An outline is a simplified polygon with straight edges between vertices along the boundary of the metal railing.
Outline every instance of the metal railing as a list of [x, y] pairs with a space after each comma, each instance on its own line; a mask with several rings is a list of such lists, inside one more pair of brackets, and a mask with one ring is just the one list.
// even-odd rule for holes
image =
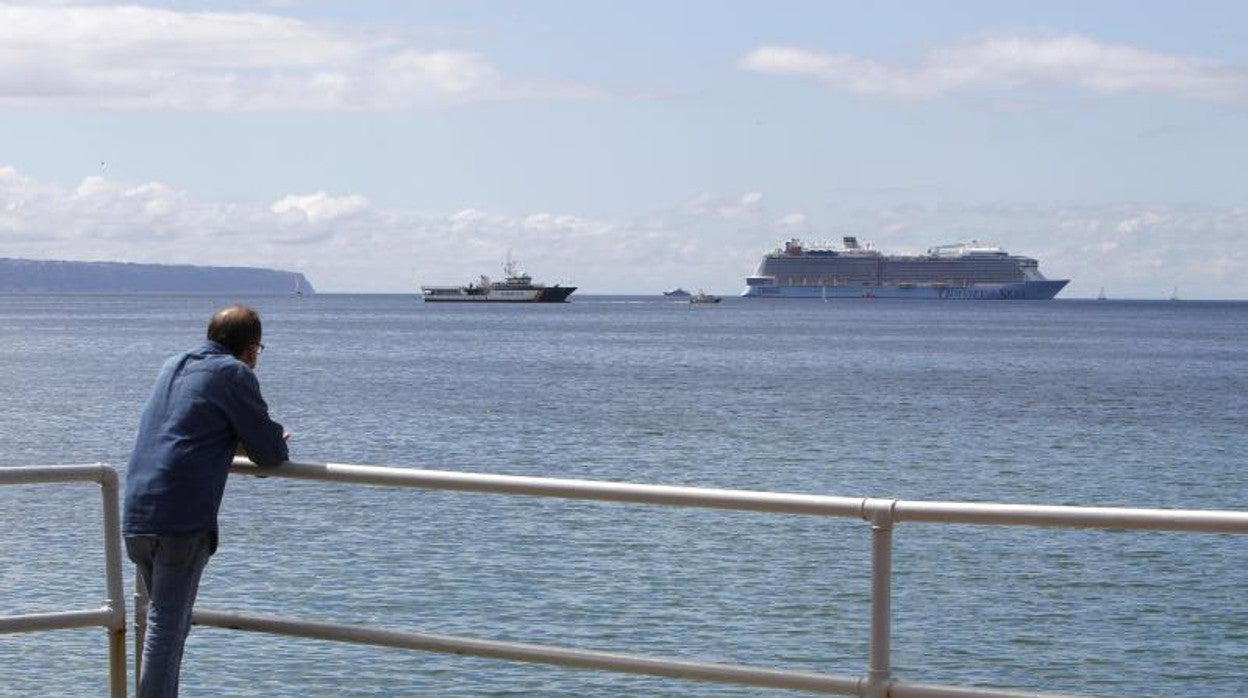
[[[287, 463], [275, 468], [259, 468], [240, 458], [233, 465], [234, 473], [268, 477], [429, 489], [860, 519], [870, 522], [872, 534], [869, 666], [865, 676], [851, 676], [741, 665], [713, 663], [392, 630], [207, 609], [195, 610], [193, 620], [199, 625], [352, 643], [698, 681], [877, 698], [1056, 698], [1057, 694], [939, 685], [893, 679], [890, 669], [892, 542], [893, 526], [902, 521], [967, 524], [1248, 534], [1248, 512], [1083, 507], [908, 501], [514, 476], [325, 463]], [[141, 639], [143, 618], [136, 612], [136, 629]]]
[[0, 486], [76, 482], [95, 482], [101, 485], [103, 514], [102, 524], [105, 553], [106, 599], [104, 607], [96, 609], [0, 616], [0, 634], [97, 627], [107, 628], [109, 640], [109, 695], [113, 698], [125, 698], [127, 691], [125, 644], [126, 618], [123, 592], [119, 508], [119, 481], [116, 471], [106, 464], [86, 465], [11, 467], [0, 467]]
[[[513, 476], [337, 464], [287, 463], [275, 468], [259, 468], [240, 458], [231, 469], [236, 473], [268, 477], [388, 486], [861, 519], [871, 523], [872, 541], [869, 664], [866, 675], [854, 676], [645, 656], [382, 629], [206, 609], [194, 611], [195, 624], [299, 637], [689, 680], [877, 698], [1054, 698], [1056, 694], [939, 685], [893, 679], [890, 666], [892, 548], [893, 526], [902, 521], [946, 523], [1248, 534], [1248, 512], [1077, 507], [906, 501]], [[93, 481], [102, 485], [107, 598], [104, 609], [0, 616], [0, 634], [102, 626], [108, 629], [110, 697], [126, 696], [125, 613], [122, 586], [118, 478], [111, 466], [97, 465], [0, 468], [0, 485]], [[145, 602], [136, 594], [136, 647], [141, 647], [145, 621]]]

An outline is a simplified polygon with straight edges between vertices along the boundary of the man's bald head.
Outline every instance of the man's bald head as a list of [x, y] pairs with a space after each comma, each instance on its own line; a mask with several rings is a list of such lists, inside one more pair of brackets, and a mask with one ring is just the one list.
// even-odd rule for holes
[[224, 346], [236, 357], [240, 357], [251, 348], [260, 344], [262, 337], [262, 329], [259, 315], [251, 308], [241, 305], [233, 305], [218, 310], [213, 316], [207, 329], [207, 338]]

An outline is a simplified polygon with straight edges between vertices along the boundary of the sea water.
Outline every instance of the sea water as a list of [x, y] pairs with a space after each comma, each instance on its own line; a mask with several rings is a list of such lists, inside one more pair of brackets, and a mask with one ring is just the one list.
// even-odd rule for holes
[[[765, 301], [732, 298], [712, 307], [651, 298], [577, 296], [562, 305], [426, 305], [417, 296], [319, 296], [242, 298], [263, 313], [266, 349], [257, 371], [274, 417], [292, 431], [296, 460], [900, 499], [1245, 510], [1248, 506], [1248, 305], [1244, 303], [1088, 301], [1017, 302]], [[870, 526], [858, 521], [233, 477], [221, 513], [222, 543], [201, 588], [199, 606], [512, 641], [858, 675], [867, 669]], [[897, 679], [1105, 695], [1242, 695], [1248, 687], [1248, 536], [901, 524], [894, 531], [893, 671]], [[163, 358], [200, 342], [210, 312], [233, 298], [0, 296], [0, 466], [98, 462], [124, 467], [141, 408]], [[514, 696], [783, 695], [766, 691], [196, 628], [188, 641], [182, 684], [184, 696]], [[98, 488], [82, 484], [0, 487], [0, 615], [99, 607], [104, 595]], [[103, 696], [108, 672], [103, 629], [0, 636], [0, 695]]]

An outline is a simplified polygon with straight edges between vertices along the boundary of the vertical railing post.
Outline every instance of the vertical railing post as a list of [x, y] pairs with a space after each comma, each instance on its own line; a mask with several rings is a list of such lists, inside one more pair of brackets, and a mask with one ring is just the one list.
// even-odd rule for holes
[[116, 471], [104, 464], [100, 464], [100, 483], [102, 488], [107, 604], [111, 615], [108, 628], [109, 642], [109, 678], [111, 698], [127, 698], [127, 675], [125, 637], [126, 632], [125, 603], [122, 576], [120, 520], [119, 507], [119, 481]]
[[136, 568], [135, 573], [135, 588], [133, 596], [135, 613], [134, 618], [134, 649], [135, 653], [134, 664], [135, 698], [141, 698], [140, 687], [143, 652], [145, 641], [148, 606], [148, 598]]
[[865, 698], [887, 698], [891, 681], [890, 653], [891, 649], [891, 584], [892, 562], [892, 531], [896, 500], [868, 499], [863, 501], [863, 518], [871, 521], [872, 539], [871, 595], [871, 615], [869, 649], [869, 668], [865, 689]]

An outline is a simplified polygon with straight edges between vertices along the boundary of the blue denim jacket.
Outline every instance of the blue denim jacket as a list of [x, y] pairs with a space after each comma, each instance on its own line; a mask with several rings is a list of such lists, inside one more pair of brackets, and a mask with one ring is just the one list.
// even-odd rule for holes
[[135, 446], [128, 464], [125, 479], [124, 534], [178, 534], [217, 529], [217, 517], [230, 465], [240, 442], [251, 459], [259, 465], [275, 465], [289, 459], [282, 426], [270, 419], [255, 373], [218, 343], [208, 341], [196, 349], [169, 359], [163, 366], [143, 413]]

